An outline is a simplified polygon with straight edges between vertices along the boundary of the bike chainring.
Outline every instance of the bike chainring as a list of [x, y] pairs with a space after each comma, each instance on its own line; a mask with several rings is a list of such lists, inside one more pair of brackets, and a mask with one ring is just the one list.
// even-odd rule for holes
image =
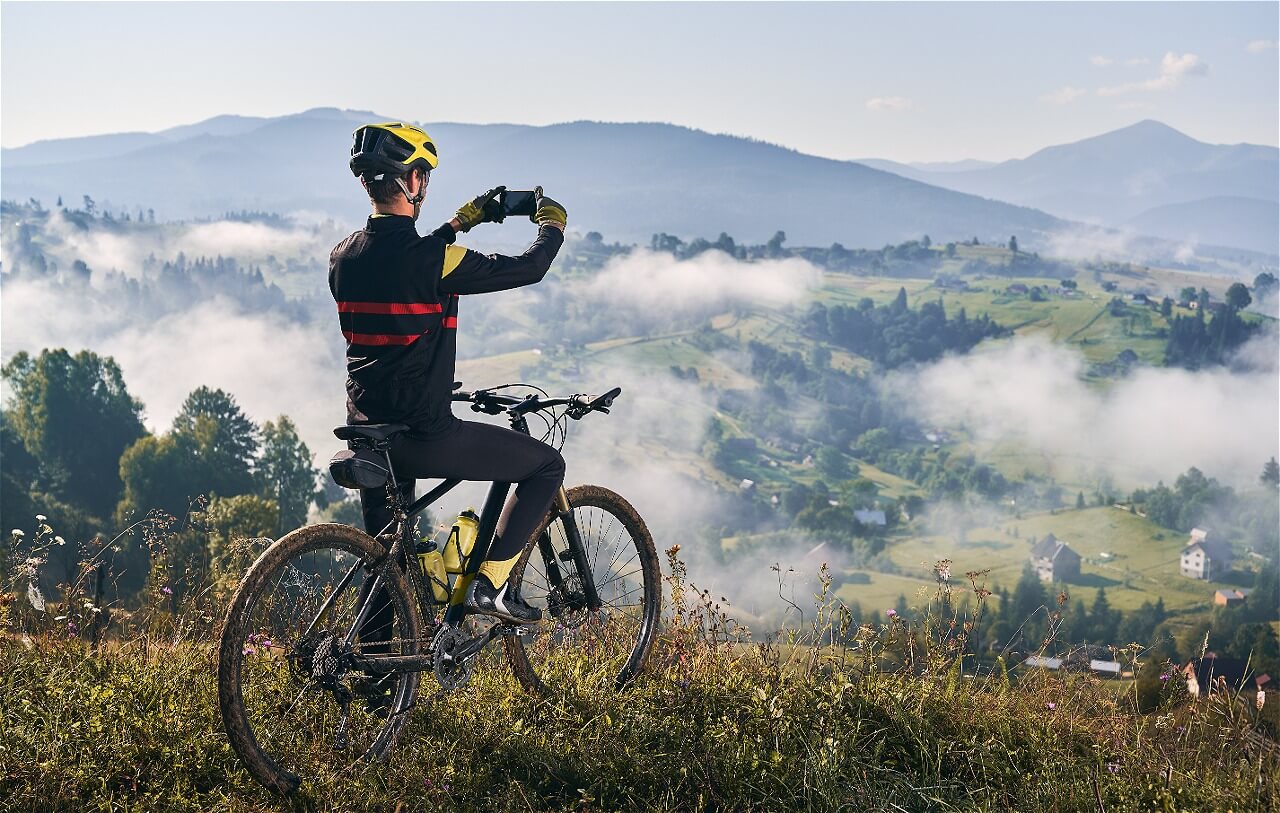
[[472, 640], [460, 628], [453, 626], [443, 626], [436, 635], [431, 646], [433, 658], [433, 674], [444, 691], [452, 691], [464, 685], [473, 674], [475, 662], [474, 656], [463, 659], [455, 659], [454, 654]]

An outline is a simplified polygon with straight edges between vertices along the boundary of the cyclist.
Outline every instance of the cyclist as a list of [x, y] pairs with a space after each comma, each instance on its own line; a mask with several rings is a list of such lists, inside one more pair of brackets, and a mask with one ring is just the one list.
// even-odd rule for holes
[[[539, 226], [537, 237], [521, 256], [485, 255], [455, 244], [455, 235], [494, 219], [484, 209], [504, 188], [491, 189], [461, 206], [452, 219], [424, 237], [415, 231], [431, 172], [439, 165], [436, 146], [426, 132], [415, 126], [397, 122], [364, 125], [355, 131], [349, 167], [369, 196], [373, 211], [364, 227], [340, 242], [331, 252], [329, 278], [347, 348], [347, 423], [352, 424], [404, 423], [411, 428], [391, 439], [389, 452], [404, 502], [413, 501], [417, 478], [431, 477], [516, 483], [497, 523], [494, 540], [465, 601], [470, 610], [521, 623], [539, 620], [542, 613], [509, 588], [508, 577], [522, 548], [539, 526], [564, 478], [565, 464], [560, 452], [536, 439], [504, 427], [458, 419], [451, 412], [459, 296], [504, 290], [537, 283], [543, 278], [562, 243], [567, 218], [565, 208], [536, 189], [533, 219]], [[363, 489], [360, 495], [365, 529], [374, 536], [392, 520], [384, 489]], [[376, 599], [370, 626], [390, 625], [390, 604]]]

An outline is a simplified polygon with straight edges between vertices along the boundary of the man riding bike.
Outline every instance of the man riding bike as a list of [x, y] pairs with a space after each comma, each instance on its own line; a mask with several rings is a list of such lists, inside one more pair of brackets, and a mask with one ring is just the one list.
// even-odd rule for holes
[[[529, 436], [496, 425], [460, 420], [451, 412], [459, 296], [505, 290], [542, 281], [562, 242], [567, 218], [565, 208], [535, 189], [535, 213], [529, 217], [540, 226], [537, 237], [521, 256], [485, 255], [454, 244], [456, 234], [496, 218], [486, 208], [504, 189], [491, 189], [458, 208], [455, 217], [424, 237], [415, 228], [432, 170], [439, 166], [436, 146], [424, 130], [401, 122], [363, 125], [355, 132], [349, 168], [364, 186], [374, 210], [364, 227], [339, 243], [331, 252], [329, 280], [347, 347], [347, 423], [352, 424], [402, 423], [411, 427], [391, 440], [390, 457], [405, 504], [413, 501], [417, 478], [442, 478], [516, 483], [515, 491], [502, 510], [491, 548], [466, 599], [468, 609], [523, 624], [541, 619], [541, 612], [508, 588], [508, 577], [523, 548], [547, 512], [563, 480], [566, 465], [559, 451]], [[392, 519], [383, 488], [362, 489], [360, 495], [365, 529], [375, 537]], [[376, 630], [391, 610], [384, 599], [368, 624]]]

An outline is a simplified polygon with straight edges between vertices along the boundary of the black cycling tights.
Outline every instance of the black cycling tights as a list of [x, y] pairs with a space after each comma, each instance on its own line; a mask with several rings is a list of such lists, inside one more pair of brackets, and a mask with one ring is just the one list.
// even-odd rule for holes
[[[516, 556], [546, 515], [556, 492], [562, 484], [565, 471], [564, 459], [556, 449], [530, 436], [496, 425], [459, 420], [452, 431], [433, 439], [422, 441], [406, 434], [393, 439], [390, 449], [391, 462], [406, 505], [414, 500], [416, 479], [433, 478], [517, 483], [514, 493], [508, 500], [496, 525], [495, 536], [487, 558], [498, 562]], [[360, 490], [365, 529], [374, 536], [391, 521], [384, 488]]]

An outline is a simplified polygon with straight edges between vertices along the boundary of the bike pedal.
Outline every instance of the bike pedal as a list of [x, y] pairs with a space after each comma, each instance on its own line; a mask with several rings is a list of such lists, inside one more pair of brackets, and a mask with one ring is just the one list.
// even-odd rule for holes
[[527, 638], [536, 635], [538, 630], [537, 625], [533, 624], [525, 625], [517, 625], [505, 624], [500, 626], [499, 631], [499, 635], [506, 637], [516, 637]]

